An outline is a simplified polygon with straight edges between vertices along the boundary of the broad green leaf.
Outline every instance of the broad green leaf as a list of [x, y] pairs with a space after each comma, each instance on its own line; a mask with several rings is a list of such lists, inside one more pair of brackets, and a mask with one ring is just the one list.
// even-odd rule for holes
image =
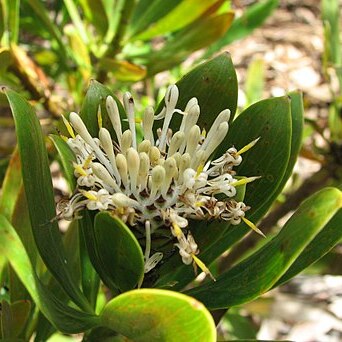
[[321, 231], [310, 243], [305, 249], [300, 256], [291, 266], [287, 271], [277, 282], [274, 286], [274, 288], [286, 282], [300, 272], [318, 260], [331, 250], [335, 246], [341, 241], [342, 237], [341, 223], [342, 221], [342, 210], [340, 209], [335, 215], [325, 226]]
[[216, 341], [216, 329], [213, 319], [210, 314], [202, 304], [194, 299], [179, 293], [164, 290], [146, 289], [141, 289], [128, 292], [116, 297], [107, 304], [100, 317], [104, 326], [109, 327], [130, 339], [136, 341], [199, 341], [203, 342]]
[[8, 260], [27, 289], [36, 304], [42, 312], [55, 326], [59, 331], [67, 333], [75, 333], [82, 332], [99, 324], [99, 318], [93, 314], [80, 311], [68, 306], [57, 297], [38, 279], [23, 245], [20, 240], [14, 229], [5, 217], [0, 214], [0, 255], [5, 255]]
[[283, 228], [281, 232], [260, 249], [249, 257], [225, 273], [218, 277], [216, 282], [208, 283], [185, 292], [186, 293], [202, 301], [205, 305], [211, 309], [224, 308], [241, 304], [253, 300], [270, 289], [290, 267], [310, 243], [320, 232], [333, 216], [342, 206], [342, 192], [335, 188], [325, 188], [307, 199], [299, 208]]
[[291, 175], [299, 153], [301, 147], [302, 141], [304, 121], [304, 111], [302, 94], [299, 92], [292, 92], [288, 94], [290, 100], [292, 130], [291, 131], [291, 144], [290, 155], [286, 170], [283, 177], [276, 190], [273, 194], [269, 199], [264, 201], [263, 205], [258, 212], [253, 214], [253, 220], [258, 221], [268, 210], [277, 197], [281, 192]]
[[[230, 147], [234, 145], [238, 150], [256, 138], [261, 137], [257, 144], [249, 151], [243, 154], [243, 163], [236, 169], [239, 176], [262, 176], [262, 178], [247, 185], [244, 201], [247, 205], [251, 206], [251, 210], [246, 213], [247, 218], [253, 221], [257, 221], [259, 209], [263, 207], [264, 201], [278, 194], [277, 190], [284, 176], [289, 160], [291, 144], [291, 119], [288, 97], [281, 97], [261, 101], [253, 105], [240, 114], [231, 125], [227, 137], [216, 153], [216, 157], [220, 156]], [[206, 222], [194, 225], [194, 235], [200, 250], [199, 258], [208, 265], [251, 230], [244, 224], [233, 226], [223, 222], [215, 222], [208, 225]], [[174, 289], [181, 289], [195, 277], [191, 268], [183, 266], [178, 270], [173, 272], [158, 281], [158, 285], [165, 285], [173, 281], [177, 282]], [[171, 263], [162, 267], [168, 270]], [[196, 231], [200, 231], [200, 236], [196, 236]]]
[[[106, 111], [105, 106], [105, 101], [107, 96], [111, 95], [115, 100], [118, 106], [121, 117], [126, 117], [123, 107], [121, 103], [113, 94], [109, 89], [98, 82], [94, 80], [91, 80], [82, 106], [80, 114], [91, 135], [94, 137], [98, 135], [99, 128], [98, 125], [98, 109], [100, 104], [103, 122], [103, 126], [110, 130], [114, 139], [115, 134]], [[123, 129], [125, 129], [125, 125], [123, 122]]]
[[40, 125], [32, 107], [19, 95], [15, 92], [6, 88], [1, 89], [7, 97], [15, 120], [19, 151], [21, 160], [23, 179], [33, 234], [39, 252], [46, 266], [77, 305], [86, 310], [91, 310], [88, 303], [75, 282], [69, 267], [58, 226], [54, 216], [56, 216], [52, 183], [46, 149]]
[[[233, 20], [234, 16], [233, 12], [229, 12], [213, 16], [203, 17], [175, 34], [170, 40], [166, 42], [165, 46], [161, 49], [148, 54], [146, 64], [148, 75], [149, 77], [161, 71], [170, 69], [184, 61], [190, 53], [205, 47], [209, 45], [221, 37], [227, 31]], [[201, 39], [197, 39], [200, 35]]]
[[63, 169], [63, 173], [68, 183], [70, 190], [72, 191], [75, 189], [76, 185], [76, 179], [74, 175], [74, 170], [73, 165], [72, 163], [76, 161], [75, 155], [74, 154], [68, 145], [61, 137], [57, 135], [52, 134], [49, 136], [53, 143], [59, 155]]
[[184, 27], [189, 24], [196, 19], [201, 15], [218, 0], [203, 0], [199, 2], [196, 0], [186, 0], [188, 1], [183, 1], [172, 10], [159, 20], [157, 22], [153, 23], [141, 33], [132, 37], [131, 36], [131, 40], [147, 40], [152, 38], [169, 32], [173, 32], [178, 30]]
[[[100, 283], [99, 276], [96, 272], [91, 262], [88, 252], [87, 248], [86, 237], [84, 234], [84, 229], [78, 228], [79, 238], [79, 256], [80, 260], [79, 260], [81, 271], [81, 281], [83, 292], [91, 305], [95, 310], [98, 292]], [[90, 221], [88, 224], [92, 224]], [[84, 219], [87, 220], [87, 218]]]
[[122, 292], [133, 289], [141, 280], [144, 274], [144, 265], [143, 254], [140, 245], [131, 231], [122, 221], [106, 212], [101, 212], [96, 215], [94, 227], [96, 242], [97, 240], [97, 252], [105, 268], [108, 278], [109, 276], [116, 285]]
[[36, 247], [31, 225], [28, 207], [25, 192], [24, 186], [21, 186], [13, 211], [12, 220], [11, 224], [12, 224], [20, 238], [25, 248], [30, 259], [32, 264], [36, 265], [37, 259], [37, 247]]
[[[94, 226], [93, 218], [87, 210], [82, 213], [82, 219], [78, 220], [81, 238], [80, 242], [84, 242], [86, 247], [89, 258], [94, 268], [103, 282], [116, 295], [119, 291], [117, 285], [108, 274], [106, 267], [104, 265], [100, 256], [95, 233]], [[85, 291], [88, 295], [92, 292], [89, 286], [85, 281], [85, 279], [82, 279], [82, 285], [85, 289]], [[83, 278], [88, 271], [86, 268], [85, 262], [88, 260], [83, 260], [81, 265], [83, 274], [82, 275]]]
[[20, 160], [17, 148], [15, 149], [10, 160], [10, 162], [6, 171], [5, 177], [3, 182], [0, 200], [0, 213], [4, 215], [7, 219], [11, 221], [14, 208], [22, 183], [21, 168]]
[[228, 32], [219, 40], [208, 48], [202, 58], [209, 58], [212, 54], [236, 40], [241, 39], [247, 36], [256, 28], [262, 25], [266, 19], [270, 16], [276, 7], [278, 6], [279, 0], [266, 0], [264, 1], [255, 3], [246, 9], [242, 16], [236, 19], [233, 23]]
[[109, 58], [102, 58], [99, 64], [100, 68], [108, 72], [112, 73], [115, 78], [120, 81], [138, 81], [142, 79], [146, 76], [146, 68], [137, 64], [132, 63], [124, 60], [117, 60]]

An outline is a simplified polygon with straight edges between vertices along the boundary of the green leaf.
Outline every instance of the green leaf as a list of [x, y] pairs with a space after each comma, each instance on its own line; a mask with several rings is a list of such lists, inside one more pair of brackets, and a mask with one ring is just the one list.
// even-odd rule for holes
[[216, 329], [213, 319], [210, 314], [202, 304], [194, 299], [179, 293], [163, 290], [144, 289], [140, 290], [134, 290], [123, 294], [115, 298], [108, 303], [101, 314], [102, 324], [122, 334], [128, 338], [137, 341], [199, 341], [203, 342], [216, 341]]
[[260, 58], [256, 58], [249, 64], [246, 78], [245, 87], [245, 91], [247, 102], [246, 107], [256, 102], [262, 98], [262, 94], [264, 89], [265, 68], [264, 64], [264, 60]]
[[260, 249], [249, 257], [225, 273], [218, 277], [217, 281], [203, 285], [185, 292], [186, 293], [202, 301], [205, 305], [211, 309], [224, 308], [241, 304], [253, 300], [270, 289], [300, 256], [303, 251], [320, 232], [333, 216], [342, 206], [342, 192], [335, 188], [325, 188], [307, 199], [299, 208], [283, 228], [280, 233]]
[[341, 223], [342, 221], [342, 210], [340, 209], [335, 215], [325, 226], [321, 231], [310, 243], [305, 249], [300, 256], [291, 266], [287, 271], [277, 282], [274, 286], [274, 288], [286, 282], [300, 272], [318, 260], [331, 250], [335, 246], [341, 241], [342, 237]]
[[71, 24], [64, 27], [64, 32], [68, 40], [68, 45], [75, 61], [77, 63], [78, 69], [84, 80], [88, 81], [91, 76], [92, 70], [91, 60], [89, 50], [89, 43], [86, 42], [85, 43], [76, 27]]
[[15, 120], [18, 143], [22, 167], [23, 180], [29, 211], [32, 229], [37, 248], [46, 266], [77, 305], [86, 310], [91, 310], [88, 303], [75, 282], [69, 268], [61, 237], [55, 217], [56, 216], [52, 183], [46, 149], [40, 125], [32, 107], [19, 95], [15, 92], [6, 88], [2, 88], [9, 102]]
[[7, 219], [11, 221], [14, 208], [20, 189], [22, 185], [21, 166], [20, 161], [19, 154], [17, 149], [15, 149], [10, 160], [10, 162], [6, 171], [5, 177], [3, 182], [1, 195], [0, 200], [0, 213], [4, 215]]
[[[256, 138], [261, 137], [257, 144], [249, 151], [243, 154], [243, 160], [240, 166], [236, 168], [238, 176], [262, 176], [262, 178], [247, 185], [244, 202], [252, 208], [246, 215], [251, 221], [257, 221], [260, 217], [260, 208], [263, 208], [263, 203], [269, 199], [274, 199], [280, 191], [279, 186], [284, 176], [289, 160], [291, 144], [291, 119], [289, 101], [287, 97], [281, 97], [261, 101], [251, 106], [239, 115], [231, 125], [227, 137], [218, 149], [216, 157], [220, 156], [233, 145], [240, 149]], [[193, 230], [195, 239], [198, 244], [200, 251], [199, 258], [208, 265], [251, 230], [244, 224], [233, 226], [227, 223], [214, 221], [213, 223], [204, 222], [190, 226]], [[183, 265], [177, 270], [162, 278], [158, 282], [159, 287], [173, 281], [177, 282], [174, 289], [180, 289], [193, 279], [194, 275], [192, 268]], [[162, 267], [170, 272], [171, 261]], [[198, 230], [199, 235], [195, 236]]]
[[324, 25], [325, 30], [330, 33], [327, 35], [325, 35], [325, 42], [324, 40], [325, 48], [325, 57], [327, 62], [330, 62], [336, 65], [340, 65], [342, 57], [341, 53], [340, 34], [340, 5], [338, 0], [321, 0], [322, 14], [322, 18]]
[[1, 312], [0, 314], [1, 318], [1, 326], [4, 338], [14, 338], [20, 336], [28, 320], [31, 308], [31, 303], [26, 300], [21, 300], [10, 304], [5, 301], [2, 301]]
[[27, 0], [27, 2], [44, 25], [45, 30], [47, 30], [56, 40], [58, 44], [59, 48], [59, 50], [63, 55], [65, 58], [67, 55], [67, 50], [60, 31], [57, 25], [54, 24], [51, 20], [48, 12], [46, 8], [41, 1], [37, 0]]
[[166, 2], [162, 0], [139, 0], [136, 5], [134, 9], [132, 15], [128, 28], [129, 31], [128, 34], [131, 37], [145, 30], [149, 26], [158, 21], [167, 14], [178, 5], [183, 0], [172, 0]]
[[[221, 14], [207, 17], [208, 16], [202, 17], [175, 34], [170, 40], [168, 40], [163, 48], [153, 53], [149, 52], [145, 63], [147, 68], [148, 76], [150, 76], [164, 70], [170, 69], [184, 61], [190, 53], [205, 47], [209, 45], [221, 37], [229, 29], [235, 15], [231, 12]], [[200, 35], [201, 39], [197, 39]]]
[[93, 314], [83, 312], [68, 306], [57, 297], [38, 279], [23, 245], [20, 240], [14, 229], [3, 215], [0, 215], [0, 255], [5, 255], [6, 257], [38, 307], [47, 318], [53, 323], [56, 328], [62, 332], [69, 333], [78, 333], [94, 327], [99, 324], [99, 318]]
[[[108, 275], [107, 270], [103, 264], [102, 260], [99, 254], [99, 250], [97, 246], [97, 242], [94, 227], [93, 216], [92, 218], [87, 210], [82, 213], [82, 219], [78, 220], [81, 238], [80, 242], [84, 242], [86, 247], [89, 258], [94, 268], [98, 274], [101, 279], [106, 285], [109, 288], [116, 294], [119, 292], [117, 286]], [[91, 292], [89, 286], [87, 290], [88, 285], [83, 281], [86, 279], [82, 279], [82, 285], [85, 289], [88, 294]], [[86, 268], [85, 270], [86, 264], [81, 264], [83, 275], [82, 273], [82, 277], [85, 277], [87, 270]], [[82, 260], [82, 263], [86, 263], [86, 260]]]
[[[90, 134], [95, 138], [98, 134], [99, 129], [98, 124], [98, 109], [100, 104], [103, 121], [103, 126], [107, 128], [111, 133], [114, 138], [115, 134], [106, 111], [105, 102], [107, 96], [112, 96], [116, 102], [120, 113], [121, 117], [126, 117], [123, 107], [121, 103], [109, 89], [98, 82], [94, 80], [91, 80], [81, 109], [80, 115], [88, 129]], [[129, 125], [123, 122], [123, 130]]]
[[[79, 2], [83, 9], [85, 15], [87, 19], [96, 29], [98, 33], [103, 37], [106, 33], [109, 25], [108, 20], [111, 17], [106, 14], [106, 8], [103, 3], [103, 1], [99, 1], [95, 2], [91, 0], [80, 0]], [[113, 4], [114, 1], [110, 1], [111, 8], [112, 7], [114, 7]]]
[[[131, 40], [147, 40], [152, 38], [169, 32], [173, 32], [180, 29], [184, 27], [192, 22], [205, 12], [208, 8], [212, 6], [218, 0], [203, 0], [199, 2], [196, 0], [186, 0], [188, 1], [183, 1], [166, 14], [166, 15], [156, 22], [152, 23], [147, 29], [146, 26], [146, 21], [139, 25], [144, 26], [144, 30], [139, 34], [132, 37]], [[157, 4], [165, 6], [164, 2], [160, 2]], [[158, 8], [154, 7], [154, 10], [158, 10]]]
[[107, 276], [111, 278], [112, 282], [123, 292], [134, 288], [141, 280], [144, 274], [144, 263], [143, 254], [140, 245], [131, 231], [120, 219], [113, 217], [108, 213], [104, 212], [101, 212], [96, 215], [94, 227], [95, 236], [97, 243], [97, 251], [99, 256], [106, 271]]
[[32, 264], [36, 265], [38, 252], [36, 247], [31, 225], [28, 207], [24, 188], [23, 185], [20, 189], [13, 211], [12, 220], [11, 224], [12, 224], [20, 238], [25, 248], [30, 259]]
[[0, 45], [9, 46], [14, 43], [14, 44], [18, 42], [19, 30], [19, 12], [20, 0], [2, 0], [0, 4], [2, 8], [2, 13], [3, 17], [5, 34], [1, 40], [2, 44]]
[[212, 54], [236, 40], [241, 39], [247, 36], [256, 28], [262, 25], [266, 19], [270, 16], [276, 7], [278, 6], [279, 0], [265, 0], [267, 1], [258, 2], [251, 6], [246, 9], [242, 16], [236, 19], [227, 33], [218, 41], [210, 46], [202, 57], [203, 58], [209, 58]]
[[[12, 58], [10, 50], [7, 48], [2, 47], [1, 49], [0, 47], [0, 72], [2, 76], [5, 73], [7, 69], [11, 64], [12, 62]], [[1, 16], [1, 12], [0, 14]]]
[[111, 72], [116, 79], [122, 81], [138, 81], [142, 79], [146, 76], [146, 68], [137, 64], [134, 64], [125, 60], [118, 60], [110, 58], [102, 58], [98, 66], [103, 70]]
[[[79, 236], [79, 253], [81, 273], [81, 281], [83, 292], [91, 305], [95, 310], [100, 281], [100, 279], [93, 266], [90, 259], [87, 248], [86, 237], [83, 230], [80, 226], [78, 230]], [[84, 226], [86, 224], [92, 224], [92, 222], [87, 222], [88, 218], [82, 219], [87, 221], [86, 222], [82, 221]], [[79, 221], [76, 222], [80, 223]]]
[[301, 147], [303, 135], [304, 117], [303, 98], [301, 92], [292, 92], [288, 94], [290, 99], [291, 113], [291, 121], [292, 125], [291, 134], [291, 144], [290, 155], [286, 169], [283, 177], [276, 190], [273, 194], [269, 199], [264, 201], [263, 205], [257, 214], [253, 214], [253, 220], [257, 221], [268, 211], [272, 204], [281, 192], [291, 175], [299, 153]]
[[75, 189], [76, 185], [76, 179], [74, 175], [74, 173], [73, 162], [77, 162], [74, 154], [68, 145], [61, 137], [57, 135], [52, 134], [49, 136], [53, 143], [59, 155], [61, 162], [63, 170], [64, 177], [65, 177], [68, 183], [70, 190], [72, 191]]
[[89, 44], [89, 40], [87, 32], [83, 22], [79, 14], [79, 11], [74, 1], [68, 0], [63, 0], [69, 15], [76, 29], [78, 34], [84, 43], [85, 44]]

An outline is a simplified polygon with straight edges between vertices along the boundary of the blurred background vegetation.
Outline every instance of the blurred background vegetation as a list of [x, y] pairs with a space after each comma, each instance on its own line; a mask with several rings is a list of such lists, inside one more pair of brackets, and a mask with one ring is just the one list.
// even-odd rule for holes
[[[259, 227], [270, 236], [278, 231], [278, 222], [282, 222], [308, 196], [324, 186], [333, 185], [341, 188], [342, 140], [342, 75], [340, 33], [341, 2], [337, 0], [267, 0], [263, 1], [185, 0], [98, 0], [58, 0], [52, 1], [30, 0], [0, 0], [0, 84], [8, 86], [22, 94], [33, 104], [46, 131], [51, 133], [59, 127], [60, 115], [72, 110], [78, 110], [90, 79], [96, 79], [113, 90], [130, 91], [141, 97], [141, 105], [152, 104], [168, 85], [178, 79], [193, 66], [223, 50], [231, 52], [240, 80], [239, 110], [269, 95], [278, 96], [296, 88], [304, 90], [306, 111], [305, 134], [300, 158], [295, 172], [288, 185]], [[221, 327], [223, 337], [255, 338], [260, 327], [266, 329], [262, 322], [266, 322], [269, 314], [282, 297], [277, 294], [229, 312]], [[15, 146], [14, 125], [6, 99], [0, 95], [0, 182], [2, 182], [9, 158]], [[257, 247], [258, 237], [250, 235], [217, 262], [217, 268], [222, 270], [230, 267]], [[337, 247], [317, 264], [310, 268], [306, 273], [342, 275], [341, 247]], [[333, 337], [342, 338], [342, 326], [332, 320], [330, 329], [325, 328]], [[275, 339], [281, 337], [280, 330], [291, 330], [284, 317], [280, 317], [281, 327], [276, 327]], [[283, 292], [298, 292], [305, 297], [303, 285], [288, 287]], [[342, 294], [331, 289], [321, 276], [322, 292], [333, 291], [335, 297]], [[341, 312], [330, 312], [337, 320]], [[51, 161], [56, 157], [51, 147]], [[328, 295], [320, 303], [329, 301]]]

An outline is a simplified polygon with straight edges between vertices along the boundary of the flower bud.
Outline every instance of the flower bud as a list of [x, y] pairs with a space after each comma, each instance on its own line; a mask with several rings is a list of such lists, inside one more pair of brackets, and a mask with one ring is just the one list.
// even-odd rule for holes
[[114, 100], [112, 96], [108, 96], [106, 99], [106, 106], [107, 112], [113, 127], [116, 134], [119, 145], [121, 145], [121, 143], [122, 129], [120, 116], [117, 104], [115, 100]]

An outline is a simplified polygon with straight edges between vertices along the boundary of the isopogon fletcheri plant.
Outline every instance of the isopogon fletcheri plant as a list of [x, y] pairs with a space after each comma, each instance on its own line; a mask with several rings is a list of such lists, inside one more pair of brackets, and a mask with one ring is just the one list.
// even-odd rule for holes
[[[58, 127], [59, 135], [49, 135], [70, 190], [56, 206], [44, 136], [33, 108], [16, 92], [7, 88], [0, 89], [10, 104], [16, 125], [18, 152], [14, 153], [5, 178], [0, 201], [0, 256], [6, 257], [1, 276], [2, 290], [1, 332], [3, 338], [29, 340], [34, 335], [36, 341], [45, 341], [57, 331], [69, 334], [82, 333], [84, 341], [114, 340], [161, 341], [216, 341], [215, 323], [209, 310], [224, 309], [251, 301], [273, 288], [287, 281], [330, 250], [342, 237], [340, 226], [342, 201], [341, 191], [335, 188], [325, 188], [307, 199], [273, 238], [260, 239], [262, 246], [255, 251], [246, 250], [247, 255], [226, 271], [220, 272], [217, 261], [251, 230], [263, 235], [256, 226], [281, 192], [290, 175], [300, 148], [303, 123], [303, 110], [301, 94], [295, 91], [286, 96], [262, 100], [245, 109], [234, 119], [237, 106], [237, 81], [229, 54], [222, 54], [191, 71], [175, 84], [168, 87], [164, 99], [153, 109], [149, 107], [141, 113], [137, 110], [131, 95], [125, 92], [122, 104], [109, 89], [95, 81], [91, 82], [79, 113], [66, 113]], [[71, 221], [65, 233], [60, 232], [58, 224], [61, 219]], [[202, 271], [211, 277], [195, 278]]]
[[[77, 218], [83, 209], [106, 211], [119, 218], [139, 234], [143, 225], [145, 238], [145, 273], [150, 272], [163, 257], [163, 253], [153, 248], [153, 237], [158, 234], [158, 228], [169, 228], [169, 239], [177, 238], [177, 245], [184, 264], [193, 264], [209, 274], [208, 269], [197, 256], [199, 249], [188, 227], [188, 219], [200, 220], [221, 219], [237, 226], [242, 220], [259, 233], [259, 229], [245, 217], [245, 213], [249, 208], [243, 201], [235, 201], [236, 187], [254, 180], [258, 177], [235, 179], [236, 172], [232, 169], [242, 162], [241, 154], [256, 144], [256, 140], [246, 146], [239, 151], [232, 146], [220, 157], [211, 161], [212, 154], [221, 143], [227, 134], [229, 127], [230, 110], [226, 109], [219, 113], [207, 134], [196, 124], [200, 114], [200, 107], [196, 98], [191, 97], [183, 111], [177, 108], [179, 91], [176, 85], [171, 85], [165, 95], [165, 105], [160, 113], [156, 115], [152, 107], [146, 109], [142, 118], [143, 141], [138, 141], [136, 133], [136, 117], [134, 113], [134, 102], [130, 93], [124, 93], [124, 108], [128, 116], [129, 129], [122, 132], [119, 110], [114, 98], [110, 95], [105, 99], [107, 112], [116, 135], [116, 140], [112, 138], [108, 130], [102, 126], [101, 107], [99, 107], [98, 118], [100, 129], [98, 134], [99, 138], [92, 138], [79, 115], [73, 112], [69, 116], [70, 123], [63, 119], [72, 138], [64, 139], [77, 157], [73, 164], [75, 177], [77, 177], [77, 190], [69, 201], [60, 203], [60, 217], [67, 219]], [[175, 133], [168, 127], [174, 115], [182, 115], [181, 125]], [[158, 129], [156, 141], [152, 126], [156, 120], [163, 120], [162, 128]], [[215, 195], [225, 195], [220, 201]]]

